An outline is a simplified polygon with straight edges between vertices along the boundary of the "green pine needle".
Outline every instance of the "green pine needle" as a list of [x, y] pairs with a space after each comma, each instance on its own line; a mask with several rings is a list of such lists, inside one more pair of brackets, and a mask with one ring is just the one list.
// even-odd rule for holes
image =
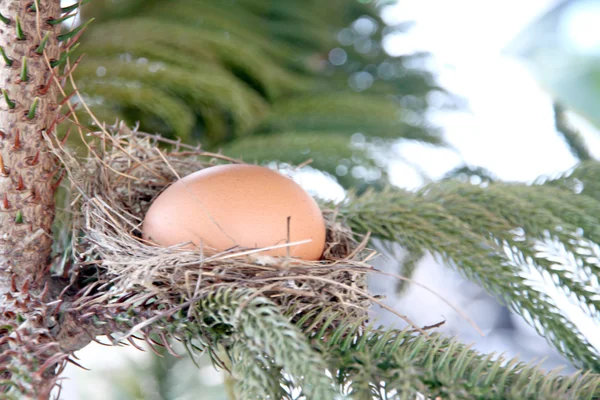
[[60, 66], [65, 63], [68, 57], [79, 47], [80, 43], [78, 43], [73, 46], [67, 51], [63, 52], [58, 60], [51, 61], [50, 65], [53, 68]]
[[81, 6], [87, 3], [92, 0], [81, 0], [70, 6], [65, 7], [61, 8], [61, 12], [62, 14], [69, 13], [75, 10]]
[[253, 297], [253, 291], [245, 289], [217, 288], [197, 303], [197, 315], [200, 321], [210, 321], [204, 331], [211, 331], [225, 339], [229, 331], [234, 332], [236, 340], [241, 346], [234, 346], [236, 353], [234, 357], [236, 378], [247, 381], [236, 385], [236, 399], [250, 399], [251, 394], [242, 392], [247, 389], [258, 398], [265, 399], [270, 394], [278, 392], [277, 388], [263, 386], [254, 379], [273, 383], [283, 378], [279, 369], [291, 374], [302, 388], [308, 399], [331, 399], [334, 395], [333, 381], [325, 375], [327, 367], [323, 360], [322, 355], [311, 348], [302, 332], [282, 315], [276, 305], [263, 297]]
[[36, 97], [33, 102], [27, 115], [27, 118], [31, 120], [32, 119], [35, 117], [37, 108], [38, 107], [39, 99], [40, 98]]
[[14, 109], [16, 105], [16, 103], [14, 102], [9, 98], [7, 90], [2, 90], [5, 101], [10, 109]]
[[36, 48], [35, 53], [42, 55], [45, 47], [49, 39], [50, 35], [51, 32], [49, 30], [44, 36], [39, 46]]
[[16, 35], [18, 40], [24, 40], [25, 38], [24, 32], [23, 32], [20, 20], [18, 14], [15, 18], [16, 22]]
[[27, 82], [29, 78], [28, 77], [28, 73], [27, 60], [26, 56], [23, 56], [22, 60], [22, 64], [20, 76], [20, 80], [23, 82]]
[[60, 24], [65, 21], [77, 15], [77, 13], [70, 13], [58, 19], [51, 19], [46, 22], [51, 25], [56, 25]]
[[8, 67], [12, 66], [13, 62], [6, 54], [4, 48], [0, 46], [0, 53], [5, 62]]
[[90, 23], [94, 21], [94, 18], [89, 19], [86, 23], [80, 25], [76, 28], [67, 33], [60, 35], [57, 37], [58, 41], [65, 41], [70, 39], [76, 35], [81, 31], [87, 27]]
[[568, 376], [559, 376], [557, 371], [545, 372], [538, 367], [520, 362], [516, 359], [506, 360], [501, 357], [493, 361], [489, 355], [479, 353], [456, 340], [435, 333], [428, 337], [421, 335], [413, 335], [401, 330], [367, 327], [349, 321], [342, 323], [324, 338], [319, 333], [312, 336], [313, 345], [326, 357], [330, 371], [335, 371], [334, 375], [343, 393], [358, 399], [402, 399], [417, 398], [419, 393], [427, 398], [503, 399], [528, 400], [557, 398], [572, 399], [593, 399], [600, 395], [600, 375], [581, 372]]

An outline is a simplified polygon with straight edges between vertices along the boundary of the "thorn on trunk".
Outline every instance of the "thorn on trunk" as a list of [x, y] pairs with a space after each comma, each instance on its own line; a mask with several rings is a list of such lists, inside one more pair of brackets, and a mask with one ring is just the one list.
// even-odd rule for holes
[[77, 92], [78, 91], [74, 91], [72, 92], [60, 101], [59, 105], [62, 106], [72, 98]]
[[45, 282], [44, 287], [42, 291], [39, 295], [38, 297], [43, 300], [47, 295], [49, 293], [49, 289], [48, 282]]
[[14, 150], [18, 150], [22, 148], [20, 137], [20, 133], [19, 129], [16, 129], [15, 137], [14, 142], [13, 148]]
[[17, 276], [18, 275], [14, 274], [12, 275], [11, 276], [11, 292], [18, 292], [16, 282]]
[[18, 224], [22, 224], [23, 222], [23, 215], [21, 210], [18, 210], [16, 215], [15, 218], [15, 223]]
[[19, 175], [17, 184], [16, 189], [17, 191], [21, 191], [25, 190], [25, 186], [21, 175]]
[[4, 50], [4, 48], [0, 46], [0, 53], [5, 62], [8, 67], [12, 66], [13, 62], [7, 55]]
[[59, 116], [59, 120], [58, 123], [62, 123], [63, 121], [71, 116], [78, 105], [78, 103], [74, 103], [73, 105], [73, 109], [71, 111], [71, 108], [68, 112], [61, 116]]
[[3, 158], [1, 154], [0, 155], [0, 174], [4, 176], [8, 176], [8, 172], [5, 166]]
[[10, 23], [10, 19], [9, 19], [0, 13], [0, 21], [7, 25]]
[[52, 185], [52, 190], [55, 191], [60, 185], [61, 184], [64, 177], [64, 170], [61, 170], [60, 176], [59, 177], [56, 182]]
[[67, 77], [73, 73], [73, 72], [78, 66], [80, 62], [83, 57], [83, 53], [82, 55], [79, 55], [76, 60], [72, 63], [71, 67], [69, 70], [65, 70], [63, 74], [64, 77]]
[[40, 44], [36, 49], [35, 52], [36, 53], [40, 55], [42, 55], [45, 47], [47, 43], [51, 32], [49, 30], [45, 35]]
[[4, 89], [3, 91], [3, 95], [6, 102], [9, 108], [10, 109], [14, 109], [16, 105], [16, 103], [11, 100], [8, 96], [8, 92]]
[[38, 107], [39, 99], [40, 98], [36, 97], [33, 102], [27, 115], [27, 118], [31, 120], [32, 119], [35, 117], [37, 108]]
[[38, 203], [39, 199], [37, 195], [37, 193], [34, 187], [32, 187], [30, 191], [31, 193], [30, 198], [30, 202], [33, 203]]
[[138, 350], [146, 352], [145, 351], [142, 347], [141, 347], [135, 343], [135, 342], [132, 337], [127, 337], [128, 342], [134, 347]]
[[146, 333], [145, 335], [144, 333], [144, 339], [147, 343], [152, 352], [158, 356], [162, 358], [164, 358], [164, 356], [158, 352], [152, 344], [150, 340], [151, 340]]
[[29, 292], [29, 279], [26, 279], [21, 288], [21, 292], [24, 294], [28, 294]]
[[15, 18], [16, 22], [16, 35], [18, 40], [24, 40], [25, 38], [24, 32], [23, 32], [20, 20], [18, 16], [18, 14]]
[[64, 136], [61, 140], [60, 144], [62, 145], [60, 146], [64, 146], [69, 136], [72, 129], [72, 127], [69, 127], [67, 130], [67, 131]]
[[3, 207], [6, 211], [7, 210], [10, 208], [10, 203], [8, 199], [8, 195], [5, 193], [4, 192], [3, 201]]
[[68, 355], [60, 353], [58, 353], [53, 356], [47, 359], [38, 369], [34, 374], [35, 379], [42, 377], [45, 371], [49, 368], [58, 364], [68, 358]]
[[27, 58], [24, 56], [23, 55], [22, 61], [21, 72], [20, 76], [20, 80], [23, 82], [27, 82], [28, 81], [28, 77]]
[[38, 150], [33, 158], [29, 163], [30, 166], [34, 166], [38, 164], [39, 163], [40, 151]]
[[53, 132], [56, 125], [57, 125], [57, 121], [58, 117], [56, 117], [52, 122], [49, 128], [47, 129], [46, 130], [46, 134], [49, 135]]
[[70, 358], [67, 358], [67, 361], [84, 370], [89, 371], [91, 370], [83, 366], [77, 362]]
[[38, 93], [41, 95], [45, 95], [48, 91], [51, 85], [53, 77], [54, 77], [54, 70], [52, 70], [48, 79], [45, 85], [40, 87], [39, 86]]

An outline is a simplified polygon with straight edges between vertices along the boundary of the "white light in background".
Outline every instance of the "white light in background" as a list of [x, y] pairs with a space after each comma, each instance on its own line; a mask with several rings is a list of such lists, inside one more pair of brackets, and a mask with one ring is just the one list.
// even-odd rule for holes
[[558, 36], [565, 39], [563, 47], [582, 53], [595, 53], [600, 56], [600, 30], [598, 26], [600, 19], [600, 3], [596, 0], [580, 0], [567, 8], [562, 16], [561, 20], [558, 27], [560, 32]]
[[[515, 0], [500, 2], [483, 2], [475, 0], [460, 0], [449, 2], [430, 0], [405, 0], [384, 9], [385, 21], [399, 23], [409, 18], [417, 22], [406, 35], [405, 43], [412, 43], [412, 49], [432, 52], [438, 65], [439, 80], [443, 86], [467, 99], [469, 106], [468, 113], [442, 112], [432, 115], [433, 120], [444, 128], [447, 140], [457, 149], [466, 163], [488, 169], [504, 180], [530, 181], [541, 175], [557, 173], [568, 169], [576, 163], [561, 139], [554, 131], [551, 102], [548, 96], [533, 80], [524, 67], [515, 61], [501, 56], [500, 51], [512, 38], [540, 13], [558, 2], [554, 0], [533, 0], [526, 2]], [[441, 163], [434, 151], [431, 156], [422, 158], [420, 164], [433, 177], [439, 176]], [[407, 52], [406, 45], [399, 41], [399, 49], [389, 48], [391, 54]]]

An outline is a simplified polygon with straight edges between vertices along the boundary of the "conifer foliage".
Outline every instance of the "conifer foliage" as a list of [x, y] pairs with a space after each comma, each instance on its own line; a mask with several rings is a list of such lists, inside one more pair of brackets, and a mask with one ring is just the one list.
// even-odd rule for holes
[[[94, 112], [111, 122], [118, 116], [133, 124], [140, 121], [142, 130], [175, 136], [187, 142], [201, 142], [205, 149], [219, 150], [248, 162], [278, 161], [297, 165], [311, 159], [311, 166], [336, 177], [343, 186], [385, 184], [385, 157], [375, 157], [374, 151], [384, 152], [393, 140], [402, 139], [443, 146], [441, 134], [423, 115], [435, 105], [455, 106], [459, 100], [437, 85], [431, 72], [422, 67], [429, 57], [425, 54], [408, 54], [398, 58], [388, 56], [382, 46], [384, 36], [400, 34], [407, 26], [386, 26], [379, 16], [379, 9], [368, 2], [339, 0], [327, 1], [288, 1], [240, 0], [225, 2], [218, 0], [94, 1], [85, 7], [85, 15], [96, 18], [84, 37], [81, 49], [86, 55], [75, 75], [81, 90], [92, 102]], [[354, 166], [364, 166], [369, 172], [354, 178], [351, 172]], [[365, 143], [351, 143], [349, 137], [358, 132], [367, 138]], [[341, 161], [346, 168], [337, 169]]]
[[[600, 354], [535, 278], [540, 277], [564, 293], [592, 318], [600, 319], [600, 183], [600, 163], [589, 159], [562, 176], [541, 179], [531, 186], [488, 180], [478, 186], [447, 178], [413, 192], [388, 187], [380, 152], [396, 140], [414, 140], [433, 145], [445, 145], [441, 135], [423, 116], [440, 97], [455, 106], [458, 100], [438, 86], [422, 65], [425, 54], [390, 57], [381, 49], [385, 37], [404, 27], [387, 27], [379, 16], [378, 3], [350, 0], [313, 1], [221, 0], [95, 0], [86, 6], [82, 25], [59, 32], [60, 24], [79, 15], [80, 4], [60, 9], [58, 0], [6, 0], [0, 4], [0, 37], [4, 102], [0, 109], [0, 335], [0, 399], [47, 399], [67, 359], [96, 335], [128, 333], [149, 326], [148, 343], [160, 342], [171, 352], [167, 338], [180, 339], [194, 358], [198, 352], [209, 353], [217, 366], [230, 367], [236, 399], [334, 399], [342, 395], [354, 399], [439, 398], [462, 399], [600, 399]], [[60, 182], [60, 160], [52, 157], [47, 145], [56, 142], [56, 124], [75, 115], [85, 120], [89, 113], [64, 111], [78, 97], [87, 101], [102, 122], [122, 118], [148, 131], [159, 132], [249, 161], [301, 163], [312, 157], [313, 167], [330, 174], [351, 191], [346, 202], [336, 205], [336, 218], [357, 233], [401, 244], [416, 259], [427, 252], [479, 284], [520, 315], [581, 370], [570, 377], [474, 351], [457, 340], [430, 331], [385, 329], [362, 319], [342, 320], [330, 309], [313, 308], [303, 315], [284, 310], [261, 293], [242, 287], [216, 285], [189, 303], [182, 303], [166, 316], [159, 313], [167, 306], [152, 294], [119, 298], [110, 304], [78, 303], [79, 298], [110, 299], [110, 284], [94, 286], [103, 260], [94, 259], [93, 249], [75, 257], [70, 251], [84, 238], [71, 236], [68, 222], [55, 223], [56, 257], [49, 261], [53, 199]], [[66, 276], [51, 276], [50, 265], [95, 265], [99, 267]], [[77, 97], [66, 93], [64, 84], [74, 69], [78, 90]], [[345, 175], [340, 167], [362, 166], [373, 174]], [[87, 54], [81, 62], [70, 62], [80, 52]], [[84, 31], [82, 46], [74, 48]], [[358, 131], [362, 140], [350, 140]]]

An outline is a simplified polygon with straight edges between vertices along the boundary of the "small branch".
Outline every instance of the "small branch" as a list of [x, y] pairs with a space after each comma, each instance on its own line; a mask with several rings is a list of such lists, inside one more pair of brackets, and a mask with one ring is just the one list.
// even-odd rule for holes
[[568, 146], [570, 151], [574, 157], [581, 161], [585, 161], [592, 160], [593, 158], [589, 151], [584, 139], [579, 132], [571, 126], [569, 124], [565, 109], [558, 103], [554, 101], [553, 106], [555, 126], [558, 133], [560, 133]]

